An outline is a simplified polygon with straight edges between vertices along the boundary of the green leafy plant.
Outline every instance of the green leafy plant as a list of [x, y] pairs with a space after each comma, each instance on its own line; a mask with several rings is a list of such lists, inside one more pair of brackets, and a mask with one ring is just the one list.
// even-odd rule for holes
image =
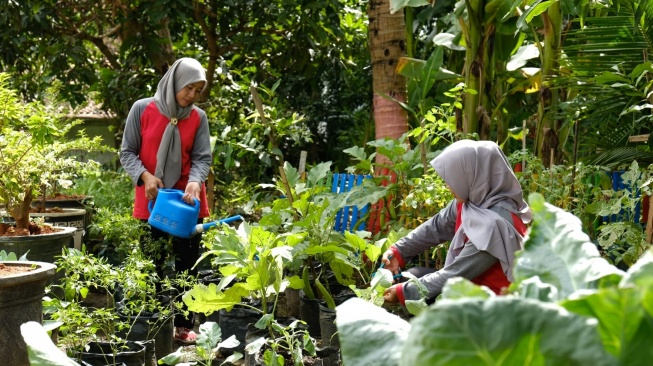
[[[146, 228], [146, 224], [131, 215], [131, 207], [98, 207], [89, 226], [89, 236], [96, 240], [96, 244], [91, 248], [93, 252], [102, 256], [111, 257], [113, 264], [118, 264], [123, 262], [132, 252], [140, 247], [141, 241]], [[161, 249], [165, 249], [165, 245], [153, 246], [148, 241], [148, 247]], [[155, 254], [162, 255], [166, 253], [162, 250]], [[115, 252], [115, 256], [111, 255]]]
[[153, 339], [160, 329], [162, 325], [171, 319], [176, 311], [182, 311], [180, 306], [173, 308], [172, 304], [182, 295], [177, 293], [177, 288], [182, 288], [197, 283], [185, 273], [179, 273], [173, 278], [159, 278], [154, 263], [143, 256], [142, 252], [137, 250], [132, 252], [121, 266], [117, 269], [118, 275], [115, 279], [119, 287], [118, 297], [119, 301], [117, 308], [120, 315], [127, 318], [132, 318], [135, 323], [141, 316], [148, 318], [148, 326], [146, 339]]
[[79, 366], [79, 364], [70, 358], [60, 349], [54, 343], [44, 327], [40, 324], [31, 320], [21, 325], [21, 334], [27, 346], [30, 365], [39, 366]]
[[[222, 309], [230, 310], [236, 305], [247, 306], [263, 313], [268, 313], [268, 304], [272, 304], [274, 310], [279, 295], [288, 286], [295, 288], [302, 288], [301, 280], [298, 276], [286, 277], [284, 271], [285, 265], [292, 259], [291, 252], [292, 247], [287, 244], [299, 241], [301, 236], [295, 235], [278, 235], [265, 229], [261, 226], [250, 226], [247, 222], [243, 222], [238, 229], [224, 225], [222, 230], [213, 230], [205, 239], [207, 250], [198, 261], [198, 263], [207, 257], [211, 258], [212, 265], [218, 267], [224, 277], [218, 285], [212, 283], [207, 286], [202, 284], [197, 285], [183, 296], [183, 300], [191, 311], [209, 313]], [[260, 308], [247, 304], [241, 303], [244, 297], [262, 302]]]
[[[260, 224], [275, 230], [298, 236], [301, 240], [293, 245], [292, 261], [288, 268], [294, 274], [302, 273], [304, 284], [303, 290], [308, 296], [312, 293], [322, 300], [333, 296], [330, 281], [323, 281], [323, 291], [313, 291], [312, 286], [317, 287], [316, 279], [320, 278], [324, 279], [333, 274], [338, 284], [345, 286], [356, 284], [361, 285], [368, 282], [373, 263], [379, 258], [384, 247], [382, 240], [373, 241], [369, 231], [345, 230], [341, 233], [333, 228], [340, 211], [347, 207], [355, 207], [359, 210], [376, 202], [382, 197], [384, 189], [376, 186], [372, 178], [364, 179], [362, 183], [345, 192], [331, 192], [330, 181], [330, 163], [321, 163], [309, 169], [304, 181], [296, 169], [288, 164], [284, 168], [288, 184], [286, 197], [274, 201], [272, 208], [261, 217]], [[356, 227], [361, 223], [357, 222], [349, 222], [351, 226]], [[284, 191], [284, 187], [276, 186], [277, 190]], [[342, 211], [341, 215], [347, 215], [347, 211]], [[364, 214], [362, 220], [367, 220]]]
[[653, 178], [650, 170], [640, 170], [637, 161], [633, 161], [628, 170], [619, 175], [624, 188], [619, 190], [607, 189], [597, 192], [598, 198], [584, 209], [600, 217], [618, 217], [618, 220], [609, 220], [601, 224], [598, 229], [598, 242], [608, 258], [616, 264], [622, 263], [628, 266], [633, 265], [637, 260], [651, 245], [647, 240], [646, 233], [640, 222], [635, 222], [636, 213], [644, 196], [647, 200], [651, 193], [650, 184]]
[[51, 319], [59, 323], [58, 333], [60, 346], [66, 350], [67, 355], [74, 359], [81, 357], [81, 353], [90, 342], [109, 342], [114, 354], [124, 347], [126, 341], [117, 335], [117, 331], [127, 328], [128, 324], [122, 321], [114, 309], [110, 308], [89, 308], [82, 305], [77, 301], [67, 301], [55, 298], [45, 298], [43, 303], [44, 313], [49, 315]]
[[316, 349], [315, 340], [309, 334], [304, 322], [296, 320], [285, 326], [279, 323], [270, 316], [263, 316], [255, 325], [255, 327], [262, 330], [269, 329], [270, 336], [264, 336], [256, 338], [246, 346], [246, 351], [255, 357], [263, 347], [263, 364], [268, 365], [285, 365], [287, 358], [294, 365], [304, 365], [304, 351], [307, 355], [316, 356]]
[[14, 252], [9, 252], [8, 254], [5, 250], [1, 250], [0, 253], [0, 261], [27, 261], [27, 255], [30, 251], [27, 252], [19, 258], [18, 258]]
[[115, 171], [116, 170], [101, 169], [101, 170], [90, 172], [75, 179], [72, 186], [68, 189], [62, 191], [70, 194], [87, 195], [92, 199], [92, 204], [96, 207], [108, 209], [121, 212], [132, 209], [134, 198], [134, 188], [130, 177], [121, 170]]
[[93, 290], [105, 293], [112, 302], [108, 305], [113, 306], [113, 300], [116, 288], [116, 280], [119, 275], [118, 270], [109, 264], [105, 258], [98, 257], [88, 254], [83, 246], [81, 250], [70, 248], [64, 248], [61, 255], [56, 259], [57, 271], [65, 272], [59, 282], [50, 287], [60, 287], [64, 295], [63, 299], [66, 301], [81, 301], [86, 298], [89, 292]]
[[[376, 215], [376, 226], [386, 234], [392, 230], [410, 229], [416, 227], [442, 208], [453, 198], [444, 185], [441, 179], [435, 175], [429, 165], [423, 163], [435, 157], [435, 152], [427, 152], [424, 161], [419, 151], [412, 149], [404, 137], [397, 139], [376, 140], [367, 144], [376, 151], [368, 155], [363, 148], [353, 147], [344, 151], [353, 158], [356, 163], [348, 168], [349, 173], [359, 172], [370, 174], [377, 171], [382, 173], [373, 178], [375, 185], [362, 185], [359, 193], [376, 203], [383, 199], [386, 204], [379, 206], [373, 206], [369, 213]], [[375, 157], [380, 154], [387, 158], [387, 162], [378, 162]]]
[[[222, 340], [222, 333], [220, 328], [216, 322], [206, 322], [200, 325], [195, 348], [195, 355], [199, 364], [205, 366], [211, 366], [216, 357], [216, 353], [221, 349], [236, 347], [240, 343], [234, 335], [223, 341]], [[177, 351], [166, 356], [159, 360], [158, 363], [172, 366], [181, 363], [184, 356], [183, 347], [180, 347]], [[220, 365], [231, 364], [241, 359], [243, 355], [238, 352], [236, 352], [225, 359]]]
[[[54, 184], [67, 185], [76, 174], [86, 169], [95, 169], [100, 165], [93, 160], [79, 161], [69, 154], [76, 150], [103, 151], [107, 148], [102, 145], [100, 137], [90, 138], [83, 133], [72, 140], [65, 140], [64, 136], [73, 127], [81, 123], [80, 120], [71, 121], [64, 119], [54, 98], [45, 102], [21, 103], [15, 92], [7, 88], [9, 75], [0, 73], [0, 113], [3, 117], [0, 121], [0, 202], [4, 204], [7, 212], [14, 220], [16, 229], [28, 234], [29, 216], [32, 200]], [[56, 96], [56, 84], [50, 91], [50, 95]]]

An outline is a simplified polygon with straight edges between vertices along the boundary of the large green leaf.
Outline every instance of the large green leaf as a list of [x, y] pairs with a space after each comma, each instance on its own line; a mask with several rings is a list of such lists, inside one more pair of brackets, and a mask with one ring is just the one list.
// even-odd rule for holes
[[346, 301], [336, 308], [336, 322], [340, 338], [342, 360], [344, 365], [366, 366], [398, 366], [402, 350], [410, 328], [410, 324], [397, 316], [389, 313], [381, 308], [358, 298], [354, 298]]
[[207, 286], [202, 284], [196, 285], [190, 290], [185, 293], [182, 298], [183, 302], [187, 305], [189, 310], [206, 314], [210, 314], [221, 309], [229, 311], [236, 305], [240, 304], [243, 297], [249, 296], [250, 292], [243, 283], [237, 283], [223, 292], [218, 292], [215, 284], [212, 283]]
[[453, 300], [463, 298], [474, 298], [487, 299], [496, 295], [488, 287], [477, 285], [468, 280], [461, 277], [458, 277], [447, 280], [443, 288], [442, 293], [438, 300], [444, 299]]
[[[405, 7], [417, 7], [429, 5], [429, 2], [425, 0], [390, 0], [390, 13], [393, 14], [398, 11], [404, 8]], [[380, 6], [385, 6], [385, 4], [384, 4]]]
[[441, 365], [455, 366], [480, 365], [616, 365], [615, 360], [603, 349], [596, 327], [596, 321], [569, 312], [557, 305], [533, 300], [502, 296], [498, 296], [486, 300], [476, 299], [445, 300], [439, 301], [412, 321], [410, 333], [405, 342], [399, 365], [405, 366], [424, 365], [434, 366]]
[[617, 287], [602, 289], [594, 293], [561, 303], [566, 308], [575, 313], [597, 318], [599, 322], [599, 329], [606, 350], [618, 357], [622, 365], [649, 365], [653, 355], [653, 349], [650, 345], [650, 341], [653, 337], [653, 253], [650, 249], [630, 268]]
[[642, 255], [633, 266], [630, 267], [627, 273], [623, 278], [619, 286], [624, 287], [636, 286], [643, 291], [642, 297], [644, 298], [643, 305], [649, 314], [653, 314], [653, 249], [650, 249]]
[[529, 196], [529, 203], [533, 213], [533, 223], [526, 240], [524, 251], [518, 252], [514, 272], [514, 280], [518, 283], [534, 276], [538, 276], [543, 283], [550, 284], [557, 288], [556, 299], [564, 299], [577, 290], [594, 288], [598, 286], [599, 280], [607, 276], [620, 276], [624, 273], [601, 257], [596, 246], [582, 230], [581, 221], [574, 215], [552, 205], [546, 203], [542, 195], [535, 193]]
[[29, 361], [30, 365], [37, 366], [78, 366], [80, 365], [67, 357], [66, 354], [55, 345], [43, 327], [38, 322], [30, 321], [21, 325], [20, 329], [23, 339], [27, 345]]
[[653, 339], [653, 316], [646, 311], [643, 305], [645, 299], [641, 290], [632, 287], [628, 288], [612, 288], [600, 289], [598, 292], [576, 299], [563, 302], [562, 305], [570, 311], [574, 313], [598, 319], [600, 335], [606, 350], [618, 358], [621, 365], [650, 365], [653, 358], [653, 347], [651, 347], [651, 339]]

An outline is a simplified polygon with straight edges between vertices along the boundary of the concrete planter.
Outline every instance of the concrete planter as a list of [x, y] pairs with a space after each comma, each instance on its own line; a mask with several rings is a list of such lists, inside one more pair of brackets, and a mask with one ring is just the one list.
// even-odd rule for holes
[[31, 320], [42, 324], [42, 300], [47, 282], [51, 280], [55, 274], [56, 265], [50, 263], [30, 261], [9, 261], [0, 263], [1, 266], [10, 267], [20, 267], [26, 271], [5, 276], [0, 275], [0, 358], [2, 364], [16, 366], [30, 366], [27, 354], [27, 348], [20, 331], [20, 325]]
[[27, 259], [31, 261], [38, 261], [50, 263], [54, 263], [57, 257], [61, 255], [64, 246], [68, 247], [72, 246], [74, 236], [77, 230], [75, 227], [60, 227], [61, 231], [46, 234], [23, 236], [0, 236], [0, 250], [4, 250], [7, 252], [14, 252], [18, 258], [28, 252]]
[[86, 220], [87, 210], [82, 208], [61, 208], [61, 212], [30, 213], [31, 218], [41, 217], [47, 223], [53, 226], [62, 227], [75, 228], [73, 239], [73, 244], [74, 248], [80, 250], [84, 233], [86, 229]]

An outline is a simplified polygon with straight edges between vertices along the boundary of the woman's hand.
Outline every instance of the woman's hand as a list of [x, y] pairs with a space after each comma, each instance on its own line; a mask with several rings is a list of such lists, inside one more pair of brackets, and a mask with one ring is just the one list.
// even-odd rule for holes
[[393, 256], [393, 252], [390, 248], [383, 254], [382, 259], [382, 263], [384, 264], [384, 268], [391, 271], [394, 274], [398, 274], [400, 273], [400, 269], [398, 260]]
[[383, 296], [384, 296], [384, 300], [389, 303], [395, 303], [399, 302], [399, 299], [398, 299], [396, 287], [401, 285], [402, 284], [398, 285], [394, 285], [390, 287], [385, 290]]
[[143, 182], [144, 189], [147, 200], [152, 201], [157, 197], [158, 191], [159, 188], [163, 188], [164, 186], [163, 182], [158, 178], [150, 173], [146, 171], [141, 174], [141, 178]]
[[195, 200], [196, 198], [199, 202], [201, 189], [199, 182], [189, 182], [185, 188], [185, 192], [182, 198], [184, 202], [188, 204], [193, 205], [195, 204]]

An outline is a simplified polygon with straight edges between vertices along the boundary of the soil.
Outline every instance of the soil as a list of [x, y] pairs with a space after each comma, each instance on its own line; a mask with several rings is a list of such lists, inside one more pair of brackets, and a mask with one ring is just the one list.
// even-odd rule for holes
[[49, 201], [64, 200], [82, 200], [87, 198], [87, 196], [86, 195], [76, 194], [71, 194], [57, 193], [52, 196], [49, 196], [45, 199]]
[[20, 273], [28, 272], [33, 270], [34, 268], [27, 266], [6, 266], [5, 264], [1, 263], [0, 264], [0, 277], [3, 277]]
[[12, 224], [4, 223], [0, 223], [0, 236], [22, 236], [35, 235], [46, 234], [61, 231], [61, 230], [48, 225], [38, 225], [30, 221], [28, 229], [18, 229]]
[[30, 209], [30, 213], [59, 213], [64, 212], [64, 210], [58, 207], [45, 208], [37, 207], [33, 207]]

